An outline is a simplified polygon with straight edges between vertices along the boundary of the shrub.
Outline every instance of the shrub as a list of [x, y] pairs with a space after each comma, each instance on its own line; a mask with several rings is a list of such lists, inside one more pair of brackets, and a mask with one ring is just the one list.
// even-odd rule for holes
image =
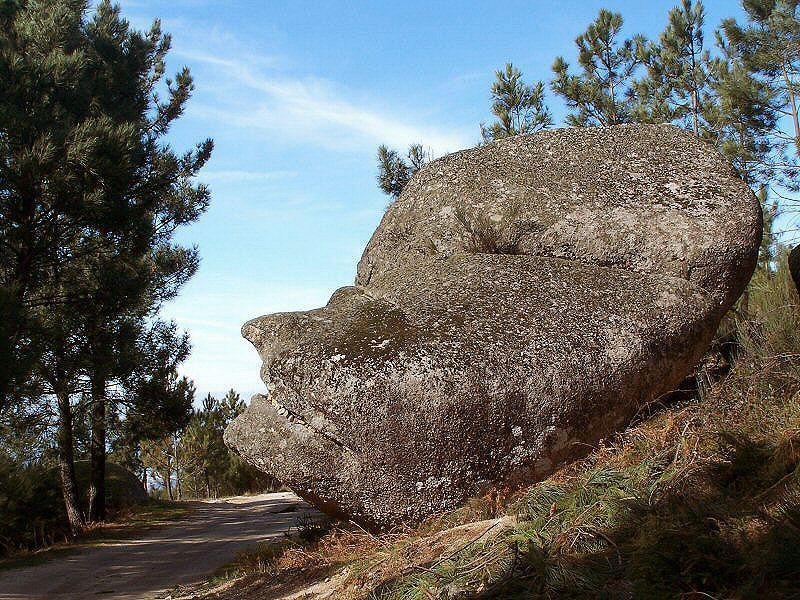
[[[52, 545], [69, 537], [69, 532], [60, 485], [60, 479], [57, 469], [41, 463], [22, 464], [0, 452], [0, 556], [7, 556], [25, 550], [33, 550]], [[113, 463], [108, 463], [106, 475], [106, 495], [110, 517], [124, 509], [147, 500], [142, 484], [130, 471]], [[88, 461], [79, 461], [76, 465], [76, 477], [79, 487], [82, 491], [83, 509], [87, 510], [87, 498], [89, 467]]]
[[61, 497], [58, 477], [55, 471], [37, 464], [27, 466], [16, 463], [4, 454], [0, 453], [0, 553], [8, 555], [23, 549], [31, 549], [52, 544], [65, 537], [68, 533]]

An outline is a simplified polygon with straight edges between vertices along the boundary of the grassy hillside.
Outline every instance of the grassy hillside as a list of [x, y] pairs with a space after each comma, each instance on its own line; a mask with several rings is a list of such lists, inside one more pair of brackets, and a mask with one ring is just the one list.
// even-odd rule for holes
[[509, 498], [501, 490], [413, 529], [377, 536], [350, 529], [334, 528], [320, 538], [268, 547], [244, 557], [228, 571], [225, 584], [204, 592], [214, 598], [271, 597], [304, 589], [307, 597], [404, 599], [443, 598], [800, 598], [800, 305], [784, 264], [774, 275], [757, 273], [744, 300], [722, 328], [717, 346], [697, 372], [698, 390], [651, 406], [631, 428], [613, 440], [607, 440], [583, 461]]

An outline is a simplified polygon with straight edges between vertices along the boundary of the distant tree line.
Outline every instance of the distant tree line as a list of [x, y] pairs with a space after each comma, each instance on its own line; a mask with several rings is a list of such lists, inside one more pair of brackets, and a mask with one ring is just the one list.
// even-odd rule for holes
[[[165, 60], [171, 41], [156, 21], [148, 32], [134, 31], [110, 2], [103, 0], [92, 11], [85, 0], [25, 0], [0, 2], [0, 260], [0, 462], [22, 469], [37, 465], [57, 464], [66, 514], [72, 534], [80, 533], [87, 522], [105, 519], [105, 472], [108, 451], [140, 461], [145, 443], [185, 426], [192, 419], [193, 384], [176, 371], [191, 351], [188, 337], [158, 315], [163, 304], [174, 297], [199, 266], [197, 249], [176, 244], [174, 232], [197, 219], [207, 209], [211, 194], [194, 178], [210, 156], [213, 144], [209, 139], [179, 155], [164, 140], [172, 125], [182, 114], [194, 87], [187, 68], [165, 79]], [[88, 499], [76, 484], [75, 463], [77, 457], [90, 460]]]
[[[643, 35], [623, 36], [623, 15], [603, 9], [576, 41], [577, 63], [573, 68], [562, 56], [555, 59], [549, 89], [567, 105], [566, 125], [577, 127], [606, 126], [628, 123], [674, 123], [716, 146], [733, 164], [741, 176], [760, 197], [765, 213], [765, 251], [772, 247], [772, 225], [780, 203], [789, 206], [795, 201], [789, 196], [800, 188], [800, 121], [797, 113], [800, 69], [800, 25], [797, 0], [741, 0], [747, 17], [746, 24], [727, 18], [713, 32], [713, 44], [706, 39], [705, 11], [701, 1], [684, 0], [668, 13], [667, 25], [657, 40], [647, 40]], [[510, 62], [496, 72], [491, 94], [493, 122], [480, 126], [484, 143], [515, 135], [533, 133], [552, 127], [554, 123], [545, 99], [545, 82], [526, 83], [520, 70]], [[396, 198], [411, 175], [430, 159], [429, 153], [409, 152], [407, 157], [382, 145], [378, 152], [378, 184], [385, 193]], [[762, 262], [771, 260], [770, 252], [762, 252]]]
[[223, 440], [224, 431], [228, 424], [245, 410], [245, 404], [234, 390], [230, 390], [221, 400], [208, 393], [199, 410], [193, 410], [187, 425], [182, 429], [142, 443], [141, 464], [145, 477], [149, 474], [159, 484], [169, 499], [200, 498], [211, 498], [276, 489], [281, 485], [278, 481], [247, 464], [226, 447]]

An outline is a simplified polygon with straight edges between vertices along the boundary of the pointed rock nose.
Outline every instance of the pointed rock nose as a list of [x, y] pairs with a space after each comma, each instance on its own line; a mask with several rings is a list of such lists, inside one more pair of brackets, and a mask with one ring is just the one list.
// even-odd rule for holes
[[313, 325], [313, 320], [308, 318], [308, 314], [301, 312], [291, 312], [287, 313], [276, 313], [256, 318], [245, 323], [241, 330], [242, 336], [250, 342], [257, 350], [265, 366], [269, 365], [273, 360], [287, 350], [296, 349], [296, 341], [302, 332]]
[[314, 337], [319, 338], [325, 337], [327, 331], [333, 321], [333, 315], [342, 309], [349, 307], [353, 303], [368, 302], [371, 298], [362, 288], [348, 286], [336, 290], [325, 307], [306, 311], [275, 313], [255, 318], [242, 325], [241, 333], [257, 350], [264, 364], [264, 372], [278, 356], [300, 350], [299, 345], [300, 340]]

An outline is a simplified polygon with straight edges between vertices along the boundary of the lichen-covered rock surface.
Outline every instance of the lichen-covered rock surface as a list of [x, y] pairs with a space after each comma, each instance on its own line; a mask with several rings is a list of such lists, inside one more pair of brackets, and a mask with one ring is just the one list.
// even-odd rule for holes
[[568, 129], [511, 138], [443, 157], [420, 170], [385, 215], [359, 263], [356, 286], [339, 289], [324, 308], [303, 312], [274, 314], [249, 321], [242, 330], [261, 355], [268, 396], [255, 396], [249, 408], [226, 431], [226, 443], [246, 459], [324, 510], [380, 529], [450, 509], [494, 486], [515, 487], [546, 477], [561, 465], [586, 453], [592, 444], [625, 426], [643, 405], [674, 389], [705, 352], [722, 316], [741, 293], [754, 268], [761, 236], [761, 211], [753, 194], [716, 150], [672, 126], [623, 126], [614, 128]]

